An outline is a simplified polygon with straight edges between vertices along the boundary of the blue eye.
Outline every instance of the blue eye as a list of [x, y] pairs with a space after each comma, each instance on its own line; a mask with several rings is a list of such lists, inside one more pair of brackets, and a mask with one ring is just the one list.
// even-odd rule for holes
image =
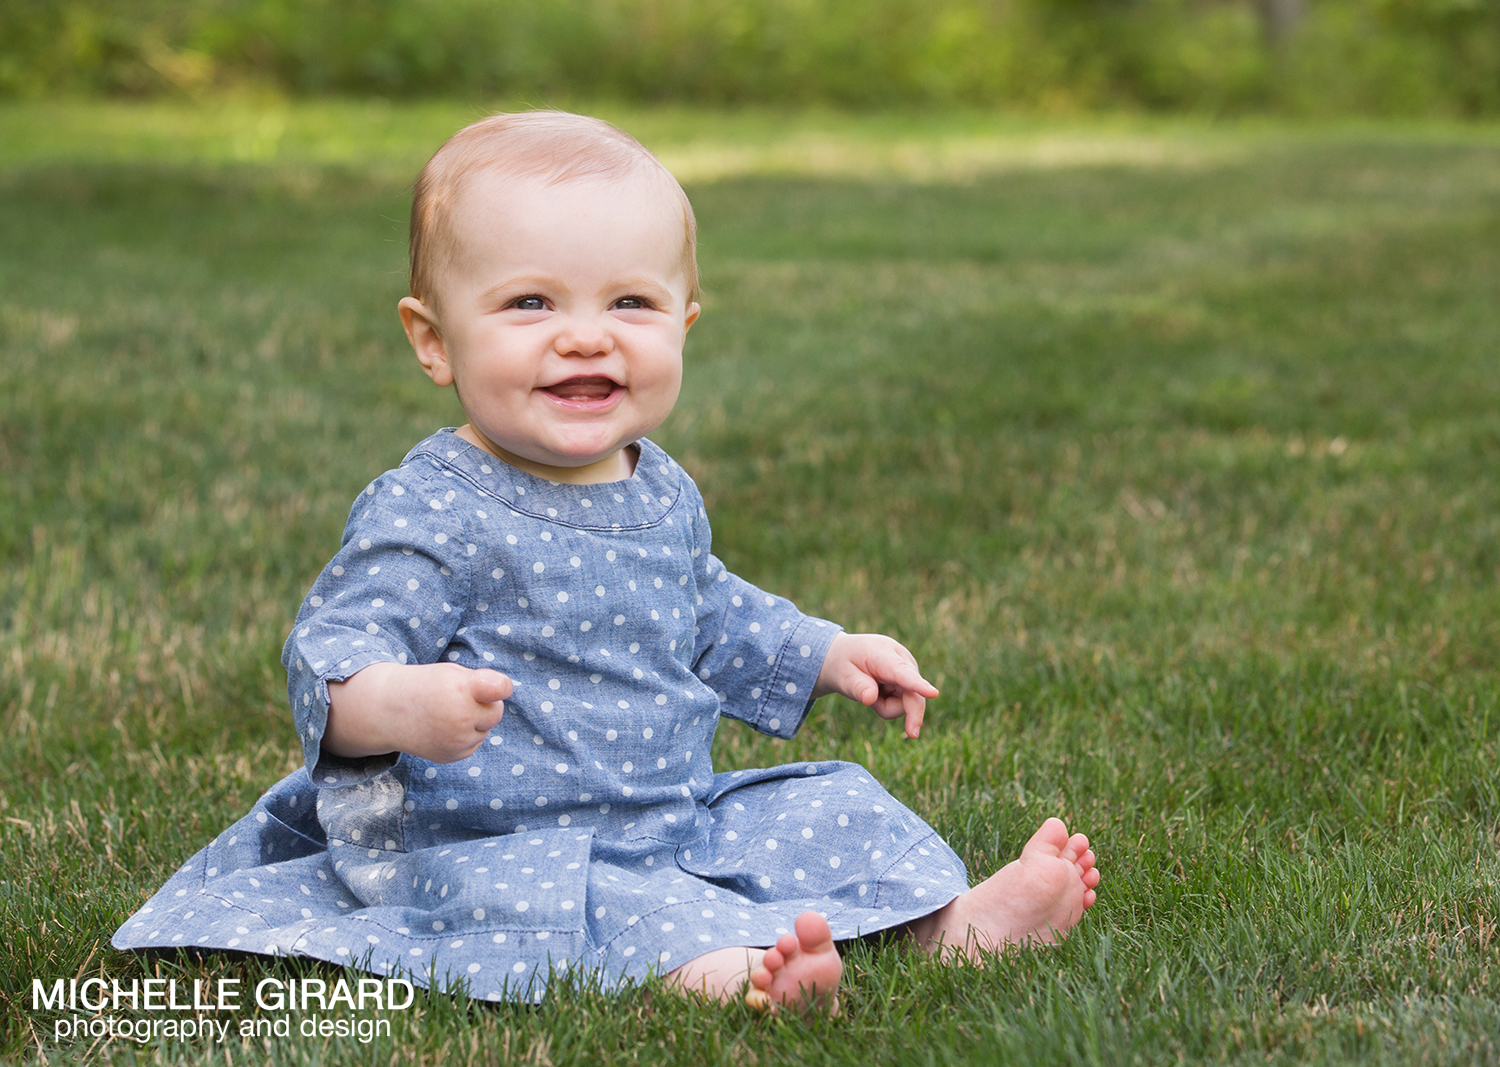
[[619, 309], [637, 310], [647, 307], [647, 303], [643, 298], [631, 296], [619, 299], [615, 303], [615, 307]]
[[545, 302], [541, 297], [535, 296], [526, 296], [517, 299], [513, 302], [512, 306], [519, 310], [534, 311], [545, 310]]

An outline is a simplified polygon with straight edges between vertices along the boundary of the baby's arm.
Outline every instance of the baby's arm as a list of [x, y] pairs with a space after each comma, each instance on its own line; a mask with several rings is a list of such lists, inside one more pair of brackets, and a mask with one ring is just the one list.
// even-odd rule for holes
[[905, 718], [905, 733], [914, 740], [919, 736], [924, 717], [926, 699], [936, 698], [940, 692], [921, 675], [914, 657], [902, 644], [884, 635], [841, 633], [835, 637], [824, 658], [813, 695], [814, 699], [835, 692], [870, 707], [884, 719]]
[[352, 759], [401, 751], [436, 761], [454, 761], [472, 751], [483, 737], [474, 730], [497, 722], [503, 709], [498, 702], [510, 695], [509, 681], [491, 671], [470, 671], [451, 661], [462, 655], [464, 619], [471, 603], [484, 605], [493, 584], [472, 573], [476, 548], [465, 530], [463, 505], [448, 499], [449, 483], [431, 464], [420, 458], [375, 480], [355, 501], [339, 552], [312, 585], [283, 651], [292, 708], [310, 774], [323, 758]]
[[344, 681], [329, 683], [329, 713], [321, 746], [332, 755], [353, 758], [402, 751], [438, 763], [456, 762], [472, 754], [503, 715], [503, 701], [513, 693], [510, 679], [496, 670], [473, 670], [454, 663], [404, 664], [384, 662], [371, 664]]

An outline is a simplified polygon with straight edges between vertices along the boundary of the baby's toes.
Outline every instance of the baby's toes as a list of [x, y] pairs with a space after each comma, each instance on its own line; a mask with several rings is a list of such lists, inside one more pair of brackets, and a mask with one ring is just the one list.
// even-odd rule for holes
[[1089, 842], [1087, 836], [1080, 832], [1069, 837], [1061, 852], [1062, 858], [1074, 863], [1081, 863], [1081, 858], [1089, 851]]
[[1088, 849], [1081, 855], [1077, 861], [1078, 865], [1085, 871], [1092, 869], [1096, 865], [1097, 859], [1096, 855], [1092, 849]]
[[778, 940], [774, 949], [769, 951], [777, 951], [784, 960], [790, 960], [797, 955], [801, 947], [798, 938], [792, 934], [785, 934]]
[[1083, 902], [1084, 909], [1087, 910], [1093, 906], [1097, 898], [1096, 892], [1092, 889], [1087, 889], [1084, 895]]
[[1087, 889], [1092, 890], [1099, 884], [1101, 877], [1099, 870], [1092, 867], [1085, 871], [1082, 877], [1083, 883]]
[[773, 976], [785, 966], [786, 959], [784, 955], [776, 946], [764, 952], [760, 966]]

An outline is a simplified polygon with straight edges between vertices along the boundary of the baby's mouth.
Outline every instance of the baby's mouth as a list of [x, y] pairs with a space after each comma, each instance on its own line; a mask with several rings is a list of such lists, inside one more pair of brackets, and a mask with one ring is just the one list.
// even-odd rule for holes
[[544, 388], [545, 391], [562, 400], [575, 401], [597, 401], [609, 398], [618, 386], [616, 382], [604, 376], [574, 377]]

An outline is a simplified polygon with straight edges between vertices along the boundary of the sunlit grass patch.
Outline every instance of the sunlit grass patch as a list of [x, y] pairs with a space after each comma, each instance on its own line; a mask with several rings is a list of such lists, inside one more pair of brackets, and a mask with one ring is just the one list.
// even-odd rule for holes
[[[0, 112], [0, 693], [0, 992], [5, 1056], [162, 1061], [853, 1063], [885, 1062], [1494, 1062], [1500, 943], [1500, 614], [1500, 364], [1500, 154], [1492, 129], [1208, 129], [1142, 122], [1053, 129], [981, 118], [610, 112], [673, 159], [707, 161], [689, 188], [702, 224], [706, 314], [690, 338], [683, 402], [656, 436], [700, 481], [715, 521], [715, 550], [744, 575], [852, 628], [897, 633], [943, 689], [920, 743], [908, 743], [847, 701], [826, 701], [792, 743], [725, 725], [714, 751], [720, 769], [807, 758], [857, 759], [947, 836], [976, 876], [1009, 859], [1041, 818], [1059, 813], [1095, 838], [1107, 879], [1098, 907], [1068, 945], [974, 970], [943, 969], [882, 944], [851, 947], [843, 1020], [772, 1023], [645, 989], [612, 996], [582, 987], [533, 1007], [423, 998], [380, 1044], [261, 1038], [208, 1057], [182, 1044], [57, 1045], [28, 1000], [32, 976], [281, 977], [339, 972], [292, 961], [115, 954], [107, 936], [176, 866], [297, 763], [278, 658], [287, 623], [366, 481], [458, 410], [416, 371], [393, 313], [403, 289], [405, 183], [466, 108], [325, 104], [258, 110], [25, 105]], [[235, 137], [263, 127], [272, 150], [237, 153]]]

